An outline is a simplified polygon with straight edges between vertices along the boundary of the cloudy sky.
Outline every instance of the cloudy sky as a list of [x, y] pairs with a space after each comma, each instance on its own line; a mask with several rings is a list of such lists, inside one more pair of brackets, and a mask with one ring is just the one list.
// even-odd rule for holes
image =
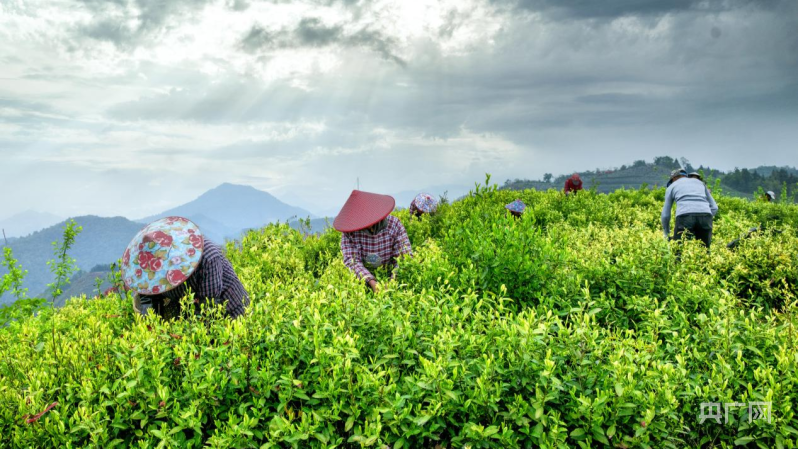
[[187, 201], [223, 182], [249, 184], [317, 213], [341, 205], [359, 177], [362, 189], [388, 193], [441, 185], [472, 185], [490, 171], [496, 180], [619, 165], [664, 154], [687, 157], [692, 163], [720, 167], [798, 164], [798, 0], [403, 0], [2, 0], [0, 8], [0, 218], [31, 208], [66, 215], [91, 213], [139, 218]]

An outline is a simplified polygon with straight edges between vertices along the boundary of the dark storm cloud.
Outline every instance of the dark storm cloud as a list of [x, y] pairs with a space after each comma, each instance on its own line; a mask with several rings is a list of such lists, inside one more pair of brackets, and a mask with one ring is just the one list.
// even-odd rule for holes
[[[145, 40], [169, 29], [170, 21], [183, 20], [202, 10], [214, 0], [78, 0], [92, 13], [93, 19], [88, 23], [79, 26], [76, 30], [78, 36], [111, 43], [121, 49], [132, 49], [142, 44]], [[293, 32], [293, 39], [280, 39], [281, 48], [289, 48], [293, 45], [322, 47], [334, 44], [361, 46], [371, 48], [384, 57], [400, 64], [405, 63], [390, 50], [391, 44], [390, 39], [376, 31], [363, 28], [353, 34], [345, 34], [340, 26], [327, 27], [316, 18], [307, 18], [302, 20]], [[242, 47], [247, 50], [259, 49], [273, 40], [268, 32], [255, 26], [242, 40]], [[347, 9], [356, 20], [362, 13], [363, 8], [371, 2], [356, 0], [318, 0], [310, 2], [320, 5], [329, 6], [337, 5]], [[255, 3], [289, 3], [283, 0], [225, 0], [226, 7], [233, 11], [242, 12], [247, 10]]]
[[[77, 34], [96, 40], [110, 42], [120, 48], [130, 48], [139, 45], [143, 40], [168, 28], [171, 19], [187, 16], [194, 12], [200, 11], [213, 0], [79, 0], [92, 14], [93, 20], [77, 29]], [[137, 25], [131, 27], [127, 26], [134, 18]]]
[[241, 48], [248, 52], [253, 53], [277, 49], [296, 48], [320, 48], [334, 46], [367, 48], [380, 55], [383, 59], [391, 61], [403, 67], [407, 65], [405, 60], [398, 56], [394, 48], [396, 44], [394, 39], [377, 30], [362, 27], [353, 32], [349, 32], [341, 25], [326, 25], [319, 18], [311, 17], [305, 17], [300, 20], [296, 27], [272, 31], [267, 30], [259, 25], [254, 25], [243, 37], [240, 42]]

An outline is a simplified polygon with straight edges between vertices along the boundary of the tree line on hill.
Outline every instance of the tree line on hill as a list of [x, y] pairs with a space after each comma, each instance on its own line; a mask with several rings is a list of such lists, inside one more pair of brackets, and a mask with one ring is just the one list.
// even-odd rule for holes
[[786, 194], [791, 197], [798, 193], [798, 176], [783, 168], [772, 171], [769, 175], [765, 176], [754, 170], [750, 170], [746, 168], [741, 169], [737, 168], [732, 172], [727, 173], [722, 177], [723, 183], [743, 192], [754, 192], [761, 187], [765, 191], [779, 192], [786, 187]]
[[[638, 188], [643, 185], [660, 186], [665, 184], [671, 171], [682, 167], [689, 172], [702, 172], [706, 180], [719, 179], [726, 193], [735, 196], [751, 197], [759, 191], [775, 191], [780, 197], [785, 195], [789, 199], [793, 199], [798, 193], [798, 169], [787, 167], [762, 166], [755, 169], [737, 168], [733, 171], [727, 172], [701, 165], [695, 168], [686, 158], [674, 158], [667, 156], [658, 156], [650, 163], [643, 160], [636, 160], [630, 165], [623, 165], [619, 167], [581, 171], [577, 172], [585, 183], [585, 188], [595, 187], [601, 192], [607, 192], [622, 188]], [[551, 188], [560, 189], [572, 172], [555, 176], [551, 173], [547, 173], [539, 180], [506, 179], [502, 189], [521, 190], [529, 188], [544, 190]]]

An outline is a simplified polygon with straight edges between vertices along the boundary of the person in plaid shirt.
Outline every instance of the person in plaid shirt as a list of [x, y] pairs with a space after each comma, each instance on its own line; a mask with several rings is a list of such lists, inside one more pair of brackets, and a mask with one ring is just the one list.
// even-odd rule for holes
[[378, 291], [377, 281], [372, 271], [383, 266], [395, 268], [399, 257], [406, 254], [412, 255], [412, 248], [405, 229], [400, 220], [390, 214], [396, 204], [392, 197], [355, 190], [334, 221], [334, 228], [342, 232], [340, 245], [345, 265], [374, 291]]
[[132, 292], [134, 309], [143, 315], [152, 310], [166, 319], [180, 316], [180, 300], [191, 290], [195, 299], [195, 312], [199, 312], [200, 304], [210, 301], [224, 306], [228, 317], [236, 318], [244, 314], [250, 300], [241, 282], [219, 246], [203, 236], [196, 224], [183, 217], [172, 216], [157, 220], [147, 225], [131, 240], [122, 257], [122, 270], [126, 289]]
[[208, 239], [203, 239], [204, 244], [202, 258], [195, 272], [185, 281], [173, 289], [159, 295], [140, 296], [141, 312], [145, 314], [150, 307], [157, 313], [166, 318], [179, 316], [180, 310], [180, 299], [184, 297], [190, 289], [193, 293], [197, 304], [204, 301], [212, 301], [216, 304], [224, 304], [228, 317], [236, 318], [244, 314], [246, 308], [250, 302], [248, 295], [230, 263], [223, 254], [220, 247]]

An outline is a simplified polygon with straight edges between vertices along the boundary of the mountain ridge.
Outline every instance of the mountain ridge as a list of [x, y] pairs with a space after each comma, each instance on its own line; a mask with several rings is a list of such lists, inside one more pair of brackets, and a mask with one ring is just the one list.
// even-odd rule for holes
[[253, 187], [229, 183], [223, 183], [189, 202], [154, 215], [135, 220], [142, 223], [147, 223], [157, 219], [172, 215], [182, 216], [191, 219], [202, 229], [207, 228], [215, 239], [234, 238], [247, 229], [258, 228], [277, 221], [287, 221], [292, 218], [318, 218], [305, 209], [287, 204], [277, 198], [271, 194]]

